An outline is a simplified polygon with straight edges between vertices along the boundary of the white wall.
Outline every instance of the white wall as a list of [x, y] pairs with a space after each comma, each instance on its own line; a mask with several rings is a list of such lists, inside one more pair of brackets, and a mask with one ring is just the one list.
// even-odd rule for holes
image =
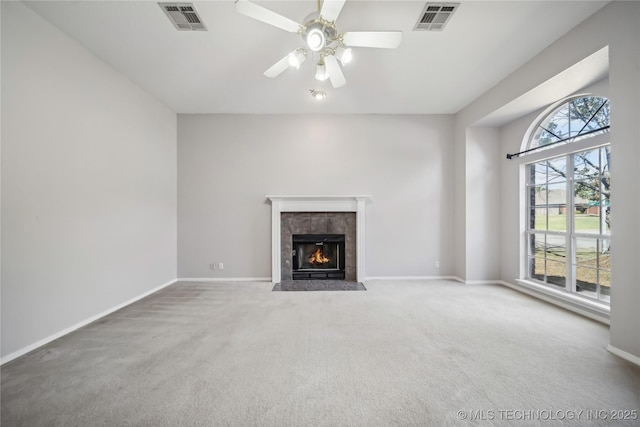
[[176, 278], [176, 115], [116, 72], [21, 3], [2, 1], [2, 356], [6, 360], [71, 327], [166, 283]]
[[[365, 194], [373, 196], [366, 213], [366, 277], [451, 275], [452, 269], [452, 120], [451, 116], [319, 115], [267, 115], [261, 116], [217, 115], [178, 115], [178, 277], [270, 277], [271, 242], [270, 207], [265, 195], [329, 194]], [[210, 271], [209, 263], [224, 261], [224, 271]], [[440, 270], [433, 267], [436, 260], [441, 262]]]
[[[611, 108], [612, 170], [614, 174], [612, 178], [612, 203], [616, 208], [612, 218], [612, 289], [611, 312], [611, 345], [621, 351], [636, 358], [640, 357], [640, 250], [640, 193], [637, 188], [640, 181], [640, 143], [640, 51], [637, 44], [640, 39], [640, 3], [614, 1], [577, 26], [530, 61], [456, 115], [456, 150], [466, 150], [466, 129], [475, 126], [493, 113], [552, 79], [582, 60], [608, 46], [609, 60], [609, 85]], [[502, 198], [504, 204], [512, 204], [517, 198], [514, 185], [519, 181], [519, 168], [512, 164], [502, 167], [502, 186], [509, 189]], [[502, 223], [502, 241], [510, 246], [501, 250], [505, 253], [511, 251], [520, 236], [514, 234], [517, 224], [512, 217]], [[513, 282], [516, 265], [509, 256], [501, 264], [502, 280]], [[571, 94], [558, 89], [549, 99], [557, 100]], [[502, 134], [503, 139], [520, 133], [506, 127]], [[513, 214], [513, 205], [503, 205], [503, 218], [508, 213]], [[464, 227], [463, 219], [457, 218], [454, 227]], [[457, 184], [456, 191], [470, 191]], [[504, 141], [501, 155], [506, 155]], [[467, 205], [466, 210], [468, 216], [471, 211]], [[523, 126], [521, 121], [513, 126]], [[509, 152], [513, 152], [513, 146], [509, 146]], [[466, 229], [466, 235], [474, 231]]]

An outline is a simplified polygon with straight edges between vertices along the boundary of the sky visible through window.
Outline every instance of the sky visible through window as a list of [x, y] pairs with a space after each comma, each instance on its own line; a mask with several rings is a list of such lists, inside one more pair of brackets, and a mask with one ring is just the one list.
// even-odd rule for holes
[[[527, 194], [528, 278], [589, 298], [608, 303], [610, 294], [610, 206], [611, 182], [610, 165], [611, 147], [607, 145], [580, 150], [578, 146], [568, 145], [560, 150], [561, 154], [548, 159], [528, 164]], [[593, 96], [574, 98], [562, 104], [545, 117], [539, 124], [529, 143], [529, 149], [543, 148], [571, 143], [609, 131], [609, 100]]]
[[545, 118], [539, 125], [532, 137], [529, 145], [529, 149], [574, 141], [608, 130], [610, 113], [609, 102], [606, 98], [590, 96], [576, 98], [563, 104]]

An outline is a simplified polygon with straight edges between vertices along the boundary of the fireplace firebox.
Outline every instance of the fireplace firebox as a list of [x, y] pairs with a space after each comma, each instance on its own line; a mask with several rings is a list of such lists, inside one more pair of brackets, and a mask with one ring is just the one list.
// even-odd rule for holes
[[293, 280], [323, 279], [328, 280], [345, 280], [345, 234], [294, 234], [292, 237], [293, 248], [292, 255], [292, 276]]

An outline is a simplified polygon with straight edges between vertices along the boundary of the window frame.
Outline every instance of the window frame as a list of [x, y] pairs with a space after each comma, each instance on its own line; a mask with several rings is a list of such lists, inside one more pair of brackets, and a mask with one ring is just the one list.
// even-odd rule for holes
[[[611, 233], [606, 234], [602, 227], [602, 211], [599, 212], [600, 224], [597, 233], [583, 233], [576, 231], [575, 210], [575, 156], [586, 151], [598, 149], [600, 162], [603, 147], [611, 147], [609, 123], [587, 134], [578, 134], [572, 139], [530, 152], [520, 158], [524, 182], [520, 187], [524, 195], [524, 215], [520, 215], [524, 222], [524, 250], [521, 257], [523, 261], [519, 283], [527, 285], [531, 282], [553, 291], [559, 291], [597, 305], [609, 307], [610, 300], [602, 298], [601, 272], [608, 272], [610, 290], [610, 266], [608, 270], [601, 268], [599, 250], [602, 242], [608, 241], [610, 246]], [[548, 219], [544, 230], [536, 229], [531, 217], [536, 206], [535, 199], [532, 207], [530, 188], [537, 186], [531, 175], [532, 165], [564, 157], [566, 167], [564, 183], [566, 218], [565, 230], [549, 230]], [[578, 291], [576, 268], [591, 268], [579, 264], [576, 255], [577, 245], [580, 238], [594, 240], [596, 244], [596, 289], [595, 296], [589, 295], [590, 291]], [[564, 237], [565, 258], [564, 263], [565, 280], [564, 285], [560, 286], [550, 283], [547, 279], [548, 270], [547, 265], [547, 244], [549, 236]], [[549, 118], [575, 99], [590, 96], [604, 98], [604, 104], [610, 102], [606, 97], [590, 94], [570, 97], [558, 102], [551, 106], [533, 122], [527, 133], [525, 149], [532, 148], [535, 137], [541, 135], [539, 129], [542, 123], [549, 121]], [[532, 261], [536, 259], [537, 251], [530, 239], [541, 238], [537, 236], [543, 236], [544, 248], [544, 274], [541, 280], [535, 277]], [[548, 188], [549, 180], [547, 168], [544, 185]], [[602, 183], [599, 182], [600, 200], [603, 200]], [[548, 210], [549, 199], [546, 204]]]

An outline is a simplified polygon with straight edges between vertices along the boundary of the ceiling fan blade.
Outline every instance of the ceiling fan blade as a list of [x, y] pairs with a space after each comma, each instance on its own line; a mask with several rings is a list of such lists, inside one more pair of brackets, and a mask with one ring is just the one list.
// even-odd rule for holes
[[301, 26], [294, 21], [270, 10], [246, 0], [236, 0], [235, 4], [237, 12], [247, 16], [293, 33], [297, 32]]
[[331, 21], [335, 22], [341, 11], [344, 5], [346, 0], [324, 0], [322, 6], [320, 13], [320, 16], [327, 21]]
[[275, 78], [286, 70], [290, 66], [289, 61], [289, 54], [281, 59], [263, 73], [267, 77], [271, 78]]
[[346, 84], [346, 80], [339, 65], [335, 56], [330, 55], [324, 57], [325, 66], [330, 79], [331, 83], [334, 88], [338, 88], [343, 86]]
[[402, 31], [373, 31], [371, 32], [346, 32], [343, 36], [343, 41], [345, 45], [355, 47], [387, 48], [397, 48], [402, 40]]

